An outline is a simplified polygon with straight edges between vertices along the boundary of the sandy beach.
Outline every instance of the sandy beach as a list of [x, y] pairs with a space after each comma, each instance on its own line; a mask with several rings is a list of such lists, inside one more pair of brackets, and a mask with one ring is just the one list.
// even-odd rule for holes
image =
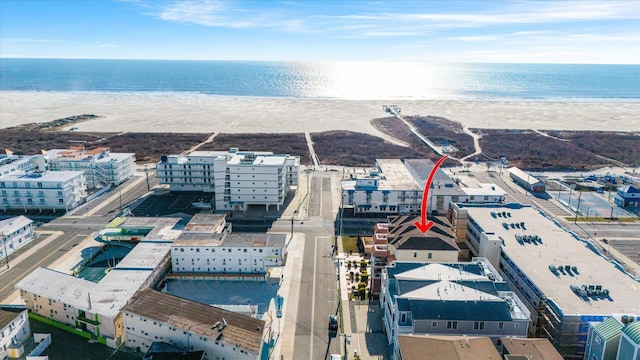
[[33, 122], [43, 122], [78, 114], [95, 114], [102, 117], [75, 125], [78, 131], [101, 132], [218, 132], [241, 133], [272, 132], [317, 132], [331, 130], [347, 130], [380, 135], [370, 124], [371, 119], [387, 116], [382, 109], [382, 104], [395, 104], [401, 107], [403, 114], [440, 116], [457, 121], [468, 127], [555, 130], [581, 130], [640, 131], [640, 102], [536, 102], [429, 100], [395, 100], [391, 101], [373, 100], [311, 99], [232, 97], [191, 94], [133, 94], [119, 93], [107, 94], [3, 91], [0, 95], [0, 129]]

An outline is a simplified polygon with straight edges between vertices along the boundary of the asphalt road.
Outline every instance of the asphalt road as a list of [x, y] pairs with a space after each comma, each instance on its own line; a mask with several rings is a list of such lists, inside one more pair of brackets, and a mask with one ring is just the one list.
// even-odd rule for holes
[[[147, 185], [145, 180], [140, 181], [135, 177], [117, 188], [86, 204], [68, 214], [42, 224], [36, 231], [41, 232], [61, 231], [63, 234], [41, 247], [28, 257], [16, 262], [17, 254], [9, 255], [9, 266], [7, 270], [4, 261], [1, 265], [3, 269], [0, 273], [0, 303], [15, 292], [14, 286], [37, 267], [48, 267], [88, 236], [105, 225], [117, 215], [121, 207], [125, 207], [147, 192]], [[31, 248], [44, 240], [50, 235], [41, 233], [28, 248]], [[149, 180], [151, 188], [158, 183], [155, 177], [150, 173]], [[88, 215], [96, 207], [100, 208], [92, 215]], [[128, 187], [137, 181], [136, 186]]]
[[339, 205], [332, 203], [331, 192], [331, 174], [317, 172], [312, 174], [310, 187], [308, 217], [303, 224], [297, 225], [295, 231], [305, 233], [306, 241], [304, 247], [302, 280], [300, 286], [300, 292], [294, 344], [294, 359], [325, 359], [332, 353], [339, 353], [339, 338], [330, 338], [328, 330], [328, 316], [337, 313], [338, 300], [336, 267], [332, 252], [334, 223], [332, 208]]

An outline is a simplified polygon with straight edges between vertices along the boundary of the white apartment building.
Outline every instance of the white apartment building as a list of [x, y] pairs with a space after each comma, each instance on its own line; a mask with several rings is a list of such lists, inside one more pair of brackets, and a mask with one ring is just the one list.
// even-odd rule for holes
[[46, 169], [45, 159], [41, 155], [28, 156], [10, 155], [0, 154], [0, 177], [17, 172], [44, 172]]
[[34, 235], [33, 230], [31, 225], [34, 221], [24, 216], [19, 216], [4, 220], [0, 220], [0, 245], [0, 259], [2, 259], [6, 256], [9, 255], [32, 240]]
[[589, 327], [593, 323], [602, 322], [612, 314], [622, 314], [640, 319], [638, 308], [640, 296], [640, 287], [632, 275], [625, 272], [621, 265], [603, 255], [594, 244], [563, 228], [557, 220], [548, 217], [538, 209], [518, 204], [498, 205], [453, 204], [450, 219], [458, 239], [467, 242], [470, 252], [476, 256], [485, 256], [508, 283], [510, 287], [526, 305], [532, 316], [532, 332], [538, 337], [547, 337], [565, 359], [583, 359]]
[[23, 352], [17, 351], [22, 349], [21, 344], [31, 336], [31, 332], [28, 315], [28, 310], [25, 306], [19, 305], [0, 305], [0, 359], [4, 359], [8, 357], [21, 356]]
[[204, 351], [204, 359], [209, 360], [227, 359], [256, 360], [264, 358], [263, 349], [265, 332], [265, 321], [242, 315], [216, 307], [202, 304], [149, 289], [145, 289], [136, 293], [123, 310], [124, 325], [126, 329], [126, 346], [137, 351], [146, 352], [153, 342], [164, 342], [182, 348], [186, 351]]
[[234, 274], [265, 274], [268, 267], [283, 265], [283, 250], [286, 238], [285, 234], [243, 233], [231, 233], [231, 224], [227, 224], [224, 215], [214, 214], [196, 214], [186, 226], [171, 247], [172, 273], [211, 273]]
[[[382, 215], [393, 214], [420, 214], [424, 188], [434, 164], [431, 160], [425, 159], [377, 159], [376, 168], [365, 176], [352, 176], [342, 181], [342, 203], [345, 208], [353, 208], [354, 214], [365, 213], [378, 213]], [[438, 169], [434, 175], [429, 193], [427, 214], [448, 214], [450, 202], [474, 203], [498, 203], [504, 201], [506, 193], [494, 184], [483, 183], [479, 184], [471, 184], [461, 187], [448, 176], [442, 169]]]
[[282, 154], [274, 154], [270, 152], [244, 152], [232, 147], [229, 152], [211, 151], [195, 151], [186, 156], [178, 155], [163, 156], [156, 168], [156, 175], [159, 180], [160, 184], [169, 184], [172, 191], [201, 191], [214, 193], [215, 210], [245, 210], [251, 205], [264, 205], [268, 211], [273, 204], [279, 210], [291, 188], [298, 185], [299, 157]]
[[0, 177], [0, 210], [16, 209], [25, 211], [30, 209], [45, 210], [70, 210], [82, 204], [86, 198], [86, 184], [83, 172], [79, 171], [39, 172], [32, 172], [16, 171]]
[[114, 234], [127, 232], [122, 230], [138, 229], [144, 233], [143, 237], [131, 251], [97, 283], [68, 274], [46, 268], [39, 267], [15, 285], [20, 292], [21, 299], [32, 313], [81, 330], [102, 341], [109, 347], [117, 348], [126, 340], [122, 310], [138, 290], [143, 290], [157, 285], [170, 268], [170, 245], [180, 231], [173, 228], [180, 219], [172, 218], [117, 218], [122, 226], [104, 229], [99, 236], [108, 238], [110, 231]]
[[48, 169], [52, 171], [83, 171], [86, 179], [88, 189], [107, 187], [109, 186], [115, 187], [124, 182], [133, 176], [135, 171], [135, 153], [113, 153], [106, 147], [100, 147], [92, 150], [86, 150], [82, 148], [58, 149], [50, 150], [45, 153], [48, 160]]

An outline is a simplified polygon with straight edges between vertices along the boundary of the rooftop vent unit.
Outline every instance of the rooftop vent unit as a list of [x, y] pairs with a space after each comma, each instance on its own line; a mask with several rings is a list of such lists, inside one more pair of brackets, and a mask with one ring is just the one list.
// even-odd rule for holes
[[496, 218], [496, 213], [494, 212], [492, 212], [490, 213], [493, 218]]
[[593, 298], [605, 298], [609, 297], [609, 289], [603, 289], [601, 285], [581, 285], [580, 287], [572, 285], [570, 287], [573, 292], [582, 297]]
[[557, 277], [559, 276], [558, 269], [553, 265], [549, 265], [548, 267], [551, 272]]
[[522, 229], [525, 229], [525, 223], [524, 222], [520, 222], [520, 225]]

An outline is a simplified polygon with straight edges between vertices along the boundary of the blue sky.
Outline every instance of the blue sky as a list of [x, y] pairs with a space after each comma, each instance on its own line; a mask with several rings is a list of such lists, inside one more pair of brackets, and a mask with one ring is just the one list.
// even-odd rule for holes
[[610, 1], [368, 1], [330, 0], [246, 1], [204, 0], [168, 1], [128, 0], [112, 1], [0, 0], [0, 57], [140, 59], [250, 60], [299, 61], [386, 61], [564, 63], [640, 63], [640, 0]]

